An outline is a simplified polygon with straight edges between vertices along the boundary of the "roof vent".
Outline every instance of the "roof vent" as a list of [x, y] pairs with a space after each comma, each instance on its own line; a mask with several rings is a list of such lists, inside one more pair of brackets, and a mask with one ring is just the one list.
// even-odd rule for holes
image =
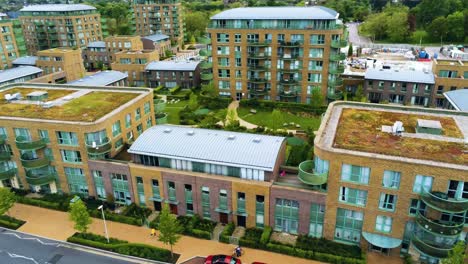
[[232, 134], [228, 136], [229, 141], [230, 140], [234, 140], [235, 139], [235, 135], [232, 135]]
[[194, 135], [194, 131], [193, 130], [189, 130], [187, 133], [187, 135], [191, 136]]
[[170, 128], [165, 128], [164, 131], [164, 133], [169, 133], [173, 130]]
[[262, 140], [258, 137], [257, 137], [253, 139], [253, 142], [258, 143]]

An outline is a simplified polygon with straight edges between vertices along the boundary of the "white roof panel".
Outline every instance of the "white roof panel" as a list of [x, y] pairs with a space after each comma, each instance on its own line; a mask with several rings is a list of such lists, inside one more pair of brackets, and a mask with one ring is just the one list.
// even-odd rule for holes
[[145, 70], [150, 71], [148, 70], [163, 71], [195, 71], [200, 61], [153, 61], [146, 66]]
[[434, 76], [432, 72], [428, 72], [408, 70], [398, 70], [398, 71], [391, 69], [380, 69], [370, 68], [366, 70], [365, 77], [366, 80], [372, 80], [393, 81], [419, 83], [434, 84], [435, 82]]
[[23, 7], [20, 11], [21, 12], [55, 12], [74, 11], [81, 11], [92, 10], [96, 10], [96, 8], [88, 5], [82, 4], [45, 4], [43, 5], [31, 5]]
[[23, 77], [28, 76], [39, 73], [43, 72], [40, 68], [33, 66], [19, 66], [21, 67], [17, 67], [0, 71], [0, 83], [2, 83], [13, 80]]
[[285, 6], [283, 7], [250, 7], [230, 9], [219, 13], [211, 17], [212, 20], [221, 19], [226, 19], [230, 20], [239, 19], [264, 20], [286, 19], [297, 20], [311, 20], [315, 19], [332, 20], [337, 19], [339, 14], [334, 10], [321, 6], [305, 7]]

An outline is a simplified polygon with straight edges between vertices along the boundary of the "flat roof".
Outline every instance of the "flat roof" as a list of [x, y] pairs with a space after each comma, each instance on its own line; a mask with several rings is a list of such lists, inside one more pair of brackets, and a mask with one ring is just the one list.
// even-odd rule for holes
[[69, 85], [90, 86], [106, 86], [123, 79], [128, 78], [128, 74], [118, 71], [112, 70], [108, 70], [106, 71], [102, 71], [86, 77], [70, 82], [68, 82]]
[[304, 7], [286, 6], [280, 7], [247, 7], [230, 9], [219, 13], [211, 17], [212, 20], [221, 19], [233, 20], [238, 19], [264, 20], [288, 19], [293, 20], [311, 20], [315, 19], [330, 20], [334, 20], [338, 18], [339, 14], [335, 11], [329, 8], [321, 6]]
[[150, 63], [145, 67], [146, 72], [147, 71], [152, 71], [150, 70], [159, 71], [194, 71], [197, 67], [200, 62], [201, 61], [154, 61]]
[[60, 48], [54, 48], [43, 50], [38, 51], [37, 54], [38, 56], [49, 53], [58, 53], [62, 54], [65, 53], [76, 52], [80, 51], [79, 49], [75, 49], [64, 47]]
[[42, 5], [32, 5], [26, 6], [21, 9], [20, 8], [20, 12], [50, 12], [77, 11], [96, 10], [96, 8], [95, 7], [83, 4], [46, 4]]
[[169, 38], [169, 36], [164, 34], [153, 34], [155, 35], [151, 35], [142, 37], [142, 38], [152, 40], [150, 41], [157, 42], [163, 40], [168, 40]]
[[418, 83], [435, 84], [434, 74], [430, 71], [425, 72], [423, 71], [403, 70], [383, 69], [367, 68], [365, 75], [365, 79], [375, 80], [392, 81], [407, 82]]
[[[468, 170], [468, 150], [465, 144], [465, 138], [468, 138], [468, 113], [448, 110], [401, 106], [348, 102], [335, 102], [330, 104], [327, 111], [324, 115], [315, 142], [315, 147], [325, 151], [346, 155], [362, 156], [375, 159], [391, 160], [413, 164], [425, 164], [425, 165]], [[443, 130], [441, 135], [435, 135], [416, 132], [417, 119], [439, 121]], [[397, 120], [403, 123], [404, 131], [401, 136], [382, 130], [382, 126], [392, 126]]]
[[0, 11], [0, 17], [4, 17], [8, 15], [5, 13], [1, 13]]
[[216, 130], [177, 126], [163, 125], [156, 125], [143, 132], [130, 147], [128, 153], [195, 161], [230, 166], [252, 168], [267, 171], [273, 171], [282, 145], [285, 138], [283, 137], [272, 136]]
[[104, 41], [95, 41], [93, 42], [88, 42], [87, 47], [90, 48], [106, 48], [106, 45]]
[[417, 119], [417, 123], [418, 127], [431, 128], [438, 129], [442, 129], [442, 125], [441, 125], [440, 121], [435, 120]]
[[[0, 98], [4, 99], [7, 93], [11, 95], [19, 93], [21, 96], [15, 100], [0, 100], [0, 123], [2, 119], [11, 120], [26, 120], [30, 121], [76, 124], [87, 124], [100, 121], [105, 120], [108, 115], [113, 115], [132, 105], [137, 101], [151, 93], [150, 89], [138, 88], [120, 87], [116, 88], [106, 87], [99, 87], [68, 85], [24, 83], [14, 83], [0, 87]], [[27, 95], [35, 92], [47, 92], [48, 98], [41, 102], [27, 100]]]
[[24, 57], [20, 57], [12, 61], [12, 64], [17, 65], [30, 65], [32, 66], [36, 64], [36, 60], [39, 58], [36, 56], [22, 56]]
[[29, 76], [35, 74], [36, 74], [44, 72], [40, 68], [33, 66], [19, 66], [21, 67], [17, 67], [9, 69], [4, 70], [0, 70], [0, 83], [2, 83], [17, 79], [22, 77]]
[[458, 89], [460, 90], [448, 91], [450, 92], [445, 92], [444, 95], [454, 108], [459, 111], [463, 111], [468, 112], [468, 89]]

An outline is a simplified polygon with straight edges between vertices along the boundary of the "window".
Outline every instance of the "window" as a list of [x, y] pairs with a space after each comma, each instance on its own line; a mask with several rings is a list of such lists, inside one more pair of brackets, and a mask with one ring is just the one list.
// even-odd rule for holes
[[50, 143], [49, 135], [47, 130], [40, 130], [38, 131], [39, 133], [40, 138], [44, 140], [44, 142], [49, 143]]
[[310, 237], [311, 236], [319, 238], [323, 236], [323, 226], [325, 210], [325, 206], [321, 204], [317, 204], [313, 203], [311, 205], [310, 215], [309, 232]]
[[320, 71], [323, 69], [323, 61], [309, 61], [309, 70], [313, 70]]
[[387, 216], [377, 216], [376, 221], [376, 228], [375, 226], [376, 231], [385, 232], [387, 233], [391, 231], [392, 225], [392, 218]]
[[449, 183], [448, 190], [447, 194], [449, 198], [458, 199], [456, 200], [464, 199], [468, 199], [468, 182], [458, 181], [450, 180]]
[[75, 193], [82, 194], [86, 196], [88, 195], [88, 187], [86, 179], [86, 177], [83, 172], [84, 171], [80, 168], [74, 168], [64, 167], [65, 174], [67, 178], [67, 180], [69, 187], [71, 193]]
[[129, 128], [131, 125], [132, 124], [131, 119], [131, 115], [130, 113], [125, 116], [125, 120], [126, 128]]
[[309, 73], [308, 76], [308, 82], [313, 82], [320, 83], [322, 80], [322, 75], [319, 73]]
[[150, 102], [145, 102], [144, 107], [144, 113], [145, 115], [149, 113], [150, 113], [151, 109], [151, 106]]
[[138, 121], [140, 120], [141, 116], [141, 112], [140, 108], [137, 108], [135, 111], [135, 120]]
[[225, 43], [229, 42], [229, 34], [219, 33], [217, 33], [217, 42], [221, 43]]
[[76, 163], [80, 163], [82, 162], [81, 155], [79, 151], [67, 150], [60, 150], [62, 156], [62, 160], [65, 162]]
[[31, 141], [31, 136], [29, 130], [25, 128], [14, 128], [15, 136], [21, 140], [22, 141]]
[[421, 200], [417, 199], [411, 199], [409, 211], [409, 215], [413, 215], [412, 216], [416, 215], [419, 210], [419, 212], [420, 214], [425, 215], [426, 208], [426, 204]]
[[381, 193], [379, 203], [379, 208], [385, 210], [394, 211], [396, 206], [396, 200], [397, 200], [395, 195]]
[[400, 180], [400, 172], [385, 170], [382, 184], [386, 188], [398, 189], [399, 188]]
[[309, 51], [309, 58], [322, 58], [323, 56], [323, 49], [319, 48], [311, 48]]
[[275, 221], [275, 225], [274, 229], [280, 232], [284, 232], [296, 234], [298, 232], [299, 212], [299, 202], [294, 200], [282, 199], [276, 199], [274, 213]]
[[378, 87], [380, 88], [378, 89], [383, 89], [383, 88], [385, 84], [385, 82], [383, 81], [379, 81]]
[[237, 34], [233, 35], [235, 36], [235, 41], [236, 43], [240, 43], [242, 38], [241, 39], [241, 34]]
[[321, 45], [325, 44], [325, 35], [311, 35], [310, 38], [310, 44], [315, 45]]
[[412, 90], [413, 94], [417, 94], [419, 91], [418, 85], [417, 84], [413, 84], [413, 92]]
[[[53, 154], [52, 149], [48, 148], [45, 148], [44, 151], [44, 153], [48, 160], [49, 159], [51, 161], [55, 160], [54, 159], [54, 158]], [[10, 151], [11, 153], [11, 150]]]
[[204, 218], [211, 218], [210, 200], [209, 193], [210, 195], [210, 191], [209, 187], [202, 186], [202, 213]]
[[431, 191], [432, 187], [433, 177], [420, 175], [416, 175], [413, 187], [413, 192], [418, 193], [422, 193], [425, 191]]
[[442, 95], [444, 90], [444, 86], [443, 85], [439, 85], [437, 88], [437, 92], [435, 92], [439, 95]]
[[138, 135], [141, 135], [143, 132], [143, 128], [142, 124], [140, 124], [136, 126]]
[[339, 208], [337, 210], [336, 224], [335, 233], [335, 238], [341, 240], [354, 243], [359, 243], [360, 241], [362, 227], [363, 221], [363, 213], [358, 211], [351, 210]]
[[121, 131], [120, 120], [116, 121], [112, 126], [112, 133], [113, 137], [115, 137], [121, 134]]
[[366, 205], [367, 195], [367, 191], [356, 189], [345, 187], [341, 187], [339, 200], [342, 202], [350, 203], [355, 205], [364, 206]]
[[115, 142], [115, 149], [118, 149], [122, 147], [123, 145], [123, 139], [121, 138]]
[[342, 172], [341, 179], [344, 181], [349, 181], [364, 184], [368, 184], [369, 181], [370, 169], [371, 168], [358, 166], [354, 165], [344, 164], [342, 166]]

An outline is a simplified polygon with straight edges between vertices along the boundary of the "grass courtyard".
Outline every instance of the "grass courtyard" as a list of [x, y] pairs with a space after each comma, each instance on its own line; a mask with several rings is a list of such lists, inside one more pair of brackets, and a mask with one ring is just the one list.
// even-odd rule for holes
[[[300, 125], [300, 128], [295, 127], [290, 125], [283, 128], [296, 130], [297, 129], [303, 130], [309, 127], [316, 131], [319, 127], [321, 122], [320, 117], [312, 114], [306, 113], [299, 113], [295, 114], [283, 111], [281, 111], [282, 118], [281, 123], [294, 123]], [[272, 111], [269, 110], [255, 109], [257, 111], [255, 114], [249, 113], [252, 108], [248, 107], [241, 107], [237, 109], [238, 115], [240, 118], [248, 122], [259, 126], [268, 127], [272, 127], [272, 122], [277, 122], [272, 120]]]
[[168, 102], [166, 105], [164, 112], [168, 114], [168, 123], [171, 124], [180, 124], [179, 112], [187, 105], [188, 101], [189, 100], [182, 100], [180, 101], [172, 104]]

